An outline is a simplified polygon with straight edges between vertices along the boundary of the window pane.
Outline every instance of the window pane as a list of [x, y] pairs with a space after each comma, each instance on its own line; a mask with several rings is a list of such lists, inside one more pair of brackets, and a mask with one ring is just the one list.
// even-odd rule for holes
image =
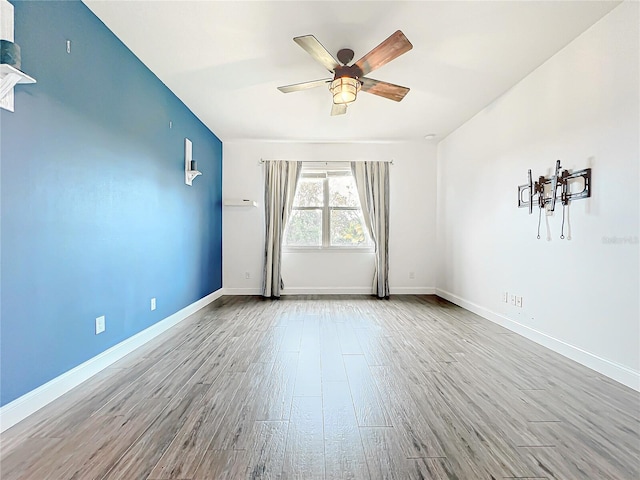
[[322, 246], [322, 210], [293, 210], [292, 214], [288, 221], [285, 243], [288, 246]]
[[355, 183], [353, 177], [350, 175], [342, 175], [340, 176], [331, 176], [328, 178], [329, 184], [329, 207], [360, 207], [358, 195]]
[[366, 227], [363, 223], [360, 212], [356, 210], [331, 210], [331, 216], [330, 237], [332, 246], [365, 246], [370, 244], [369, 238], [365, 231]]
[[306, 178], [302, 177], [299, 180], [294, 201], [294, 206], [305, 207], [322, 207], [323, 203], [323, 178]]

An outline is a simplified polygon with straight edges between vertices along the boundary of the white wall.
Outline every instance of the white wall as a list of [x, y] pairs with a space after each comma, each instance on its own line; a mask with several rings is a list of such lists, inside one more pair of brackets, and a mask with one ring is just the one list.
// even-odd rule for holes
[[[639, 385], [640, 356], [639, 271], [639, 61], [638, 2], [622, 4], [438, 145], [438, 293], [452, 300], [637, 389]], [[560, 240], [561, 208], [549, 220], [552, 238], [547, 242], [543, 216], [542, 239], [536, 241], [537, 211], [531, 217], [525, 209], [516, 209], [517, 185], [526, 183], [527, 169], [531, 168], [535, 177], [549, 174], [558, 158], [565, 169], [593, 168], [593, 198], [575, 201], [570, 207], [572, 240]], [[502, 303], [501, 296], [504, 291], [524, 296], [523, 308]]]
[[[390, 288], [392, 293], [434, 293], [435, 287], [436, 147], [428, 142], [325, 144], [246, 141], [230, 141], [223, 144], [223, 198], [246, 198], [258, 201], [258, 208], [224, 207], [223, 218], [223, 285], [227, 294], [259, 294], [261, 286], [261, 277], [264, 248], [264, 211], [263, 169], [258, 163], [261, 158], [316, 161], [339, 160], [394, 160], [390, 175]], [[325, 252], [315, 253], [288, 253], [283, 256], [284, 293], [370, 293], [373, 274], [373, 253]], [[415, 279], [409, 279], [409, 271], [415, 272]], [[251, 278], [245, 279], [245, 272], [249, 272]]]

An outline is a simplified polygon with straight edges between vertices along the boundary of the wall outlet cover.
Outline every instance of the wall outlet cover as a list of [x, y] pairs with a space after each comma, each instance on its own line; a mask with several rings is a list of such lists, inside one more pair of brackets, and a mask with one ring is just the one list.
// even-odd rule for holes
[[106, 329], [106, 323], [105, 316], [100, 316], [95, 319], [95, 333], [96, 335], [101, 333], [105, 331]]

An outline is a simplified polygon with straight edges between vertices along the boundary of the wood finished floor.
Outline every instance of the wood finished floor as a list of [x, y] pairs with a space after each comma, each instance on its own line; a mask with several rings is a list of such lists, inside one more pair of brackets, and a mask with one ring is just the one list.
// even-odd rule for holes
[[640, 394], [435, 296], [402, 296], [380, 301], [371, 297], [321, 297], [305, 296], [272, 301], [254, 297], [223, 297], [1, 435], [0, 470], [1, 480], [88, 479], [169, 479], [192, 480], [262, 478], [277, 479], [499, 479], [503, 478], [628, 480], [640, 478]]

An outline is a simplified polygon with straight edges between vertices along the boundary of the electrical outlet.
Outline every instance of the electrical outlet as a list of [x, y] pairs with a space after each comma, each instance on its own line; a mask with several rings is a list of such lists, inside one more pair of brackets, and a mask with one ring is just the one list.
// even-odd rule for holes
[[105, 316], [100, 316], [95, 319], [95, 333], [96, 335], [101, 333], [105, 331], [106, 329], [106, 323]]
[[151, 311], [152, 311], [156, 309], [156, 298], [154, 297], [155, 298], [151, 298], [150, 305], [150, 307]]
[[503, 292], [502, 299], [502, 300], [504, 303], [508, 303], [509, 299], [508, 301], [508, 292]]
[[523, 301], [523, 297], [521, 296], [516, 296], [516, 306], [521, 308], [522, 306]]
[[251, 278], [251, 276], [250, 272], [245, 272], [245, 279], [247, 279], [247, 280]]
[[515, 306], [516, 304], [516, 296], [513, 294], [511, 294], [510, 297], [510, 303]]
[[414, 271], [410, 271], [409, 274], [409, 279], [415, 279], [415, 273]]

